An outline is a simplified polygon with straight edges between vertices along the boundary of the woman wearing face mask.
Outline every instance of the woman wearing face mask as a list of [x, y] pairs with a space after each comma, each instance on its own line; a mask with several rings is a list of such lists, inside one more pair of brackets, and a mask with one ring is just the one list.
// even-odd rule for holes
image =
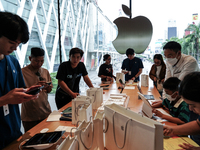
[[111, 56], [109, 54], [105, 54], [103, 57], [103, 60], [106, 62], [100, 66], [98, 75], [101, 79], [101, 81], [112, 81], [112, 78], [116, 79], [116, 78], [113, 74], [113, 69], [111, 63], [110, 65], [111, 60]]
[[178, 94], [178, 86], [181, 81], [178, 78], [174, 77], [170, 77], [163, 83], [163, 87], [166, 94], [166, 98], [161, 102], [159, 102], [152, 104], [152, 106], [153, 108], [162, 107], [167, 110], [168, 110], [171, 116], [166, 115], [155, 109], [153, 109], [153, 113], [155, 113], [155, 115], [163, 119], [165, 119], [173, 123], [179, 124], [183, 124], [189, 121], [189, 117], [190, 113], [189, 108], [188, 106]]
[[162, 88], [165, 77], [166, 70], [166, 66], [163, 60], [163, 58], [161, 54], [155, 54], [153, 59], [154, 61], [154, 63], [151, 68], [149, 75], [149, 77], [153, 80], [154, 84], [158, 90], [161, 96], [162, 96], [162, 94], [163, 88]]

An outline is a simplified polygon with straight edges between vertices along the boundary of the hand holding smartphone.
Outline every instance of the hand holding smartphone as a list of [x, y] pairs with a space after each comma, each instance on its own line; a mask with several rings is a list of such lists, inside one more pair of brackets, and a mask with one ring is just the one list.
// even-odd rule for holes
[[44, 83], [47, 84], [49, 86], [50, 86], [52, 82], [51, 81]]
[[29, 90], [25, 92], [26, 94], [35, 95], [39, 93], [42, 88], [44, 88], [44, 86], [39, 86], [41, 87], [36, 87]]

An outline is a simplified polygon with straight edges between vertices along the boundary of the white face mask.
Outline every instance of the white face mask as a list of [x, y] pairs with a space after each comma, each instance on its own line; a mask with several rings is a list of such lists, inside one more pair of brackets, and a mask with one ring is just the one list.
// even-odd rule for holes
[[171, 98], [173, 97], [171, 96], [174, 95], [175, 91], [172, 95], [168, 95], [168, 94], [165, 93], [166, 98], [171, 102], [175, 100], [176, 100], [177, 96], [175, 98]]
[[177, 63], [178, 59], [176, 58], [178, 53], [177, 53], [175, 58], [166, 58], [166, 62], [167, 62], [171, 65], [173, 65]]

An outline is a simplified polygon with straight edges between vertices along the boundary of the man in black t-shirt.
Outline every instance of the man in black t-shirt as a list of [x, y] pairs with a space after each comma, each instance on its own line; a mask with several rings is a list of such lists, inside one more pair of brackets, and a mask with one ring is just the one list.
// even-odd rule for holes
[[59, 109], [68, 103], [79, 94], [79, 83], [82, 75], [85, 82], [89, 87], [93, 87], [91, 81], [88, 76], [88, 73], [85, 66], [83, 62], [80, 62], [84, 52], [81, 49], [77, 48], [72, 48], [69, 53], [69, 61], [64, 62], [60, 64], [57, 74], [56, 78], [58, 79], [58, 85], [55, 98], [57, 107]]

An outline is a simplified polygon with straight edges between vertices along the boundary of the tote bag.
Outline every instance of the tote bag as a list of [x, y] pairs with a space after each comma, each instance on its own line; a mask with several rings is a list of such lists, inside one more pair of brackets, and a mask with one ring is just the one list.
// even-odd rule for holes
[[112, 105], [106, 105], [105, 108], [105, 117], [108, 122], [108, 128], [106, 133], [105, 134], [105, 147], [109, 150], [121, 150], [119, 149], [128, 150], [162, 150], [163, 148], [163, 125], [160, 123], [148, 118], [144, 116], [142, 116], [130, 110], [128, 110], [120, 106], [115, 104], [110, 104]]
[[84, 121], [82, 120], [89, 121], [90, 121], [93, 113], [92, 108], [92, 103], [91, 105], [90, 101], [86, 100], [81, 100], [73, 99], [72, 102], [72, 124], [77, 124], [78, 121]]
[[125, 82], [125, 74], [123, 73], [116, 73], [116, 83], [119, 83], [119, 79], [121, 79], [124, 84]]
[[68, 134], [67, 138], [65, 138], [61, 144], [60, 144], [56, 150], [79, 150], [79, 141], [77, 140], [77, 136], [71, 138]]
[[79, 149], [82, 150], [88, 150], [92, 148], [94, 141], [93, 143], [94, 139], [94, 132], [93, 132], [94, 130], [92, 122], [90, 122], [82, 121], [80, 125], [78, 127], [74, 134], [76, 136], [77, 136], [78, 141], [80, 141], [79, 145]]
[[104, 150], [103, 135], [103, 117], [102, 113], [98, 113], [98, 111], [96, 117], [93, 121], [87, 122], [83, 121], [78, 127], [74, 134], [77, 136], [77, 140], [80, 141], [79, 144], [80, 150]]
[[149, 76], [145, 74], [142, 74], [141, 77], [141, 86], [143, 86], [148, 87], [149, 83]]
[[103, 88], [91, 88], [87, 90], [87, 96], [89, 96], [92, 98], [91, 102], [92, 100], [92, 105], [93, 109], [98, 109], [98, 107], [100, 107], [103, 102]]

